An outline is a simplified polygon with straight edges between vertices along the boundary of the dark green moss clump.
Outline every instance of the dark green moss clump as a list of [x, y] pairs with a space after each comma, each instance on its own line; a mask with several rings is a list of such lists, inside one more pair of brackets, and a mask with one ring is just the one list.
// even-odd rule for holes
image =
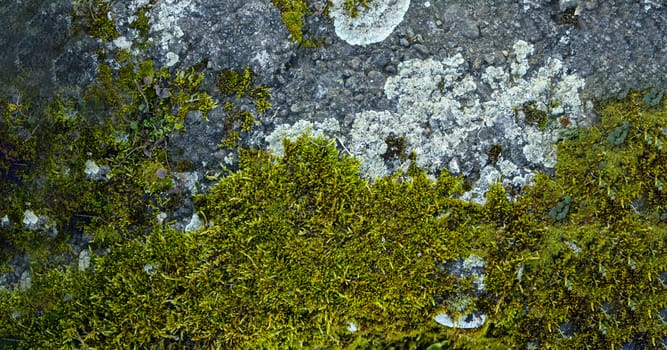
[[500, 157], [502, 153], [502, 146], [497, 144], [493, 144], [495, 145], [491, 145], [487, 150], [486, 153], [488, 157], [488, 163], [491, 164], [496, 164]]
[[371, 7], [372, 0], [346, 0], [344, 4], [345, 9], [349, 12], [350, 17], [354, 18], [357, 17], [362, 9], [367, 10]]
[[553, 21], [558, 25], [570, 25], [578, 29], [580, 27], [579, 20], [579, 15], [575, 13], [577, 6], [568, 8], [564, 11], [552, 16]]
[[393, 135], [389, 135], [385, 140], [387, 147], [385, 152], [380, 156], [386, 161], [397, 159], [403, 161], [407, 159], [408, 155], [406, 152], [406, 142], [405, 137]]
[[105, 41], [111, 41], [117, 38], [119, 34], [113, 20], [108, 17], [110, 2], [103, 0], [75, 0], [73, 8], [72, 15], [74, 23], [79, 23], [80, 27], [90, 36]]
[[[238, 146], [238, 142], [241, 138], [240, 132], [248, 133], [256, 122], [255, 115], [260, 116], [271, 108], [270, 100], [271, 96], [270, 89], [264, 86], [258, 85], [254, 83], [254, 74], [250, 68], [247, 67], [241, 71], [237, 71], [229, 69], [222, 70], [218, 75], [218, 79], [217, 86], [222, 96], [227, 98], [235, 96], [236, 100], [228, 100], [223, 106], [226, 115], [224, 127], [226, 135], [219, 146], [233, 148]], [[243, 110], [238, 107], [238, 102], [246, 100], [254, 105], [255, 113], [248, 110]]]
[[524, 103], [521, 109], [524, 115], [524, 119], [525, 123], [530, 125], [534, 125], [538, 127], [543, 130], [547, 127], [549, 121], [548, 116], [546, 112], [541, 110], [537, 107], [537, 102], [533, 101]]

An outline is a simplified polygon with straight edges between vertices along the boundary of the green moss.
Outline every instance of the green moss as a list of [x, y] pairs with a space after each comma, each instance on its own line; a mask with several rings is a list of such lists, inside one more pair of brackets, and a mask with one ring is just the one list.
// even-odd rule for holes
[[394, 159], [398, 159], [402, 161], [406, 160], [408, 156], [406, 152], [406, 142], [405, 138], [400, 136], [390, 135], [385, 140], [387, 147], [385, 152], [381, 156], [385, 161], [389, 161]]
[[579, 222], [591, 221], [614, 222], [619, 217], [631, 214], [639, 214], [646, 218], [652, 217], [656, 213], [665, 213], [666, 193], [661, 184], [665, 183], [667, 154], [664, 146], [667, 141], [666, 107], [663, 101], [661, 108], [649, 108], [644, 105], [641, 94], [632, 93], [625, 99], [608, 103], [600, 110], [601, 124], [587, 130], [576, 139], [562, 142], [558, 147], [559, 161], [555, 171], [566, 181], [562, 181], [564, 192], [572, 196], [573, 218]]
[[298, 43], [302, 43], [303, 40], [305, 21], [304, 17], [310, 13], [307, 2], [303, 0], [272, 0], [272, 3], [278, 8], [281, 13], [282, 20], [292, 37], [292, 39]]
[[[272, 4], [281, 12], [281, 18], [293, 41], [305, 47], [317, 47], [322, 45], [323, 40], [320, 38], [316, 38], [306, 33], [306, 17], [313, 14], [313, 12], [309, 6], [309, 1], [301, 0], [271, 0]], [[325, 5], [321, 5], [314, 3], [316, 15], [321, 15], [325, 10]]]
[[574, 28], [579, 28], [580, 24], [579, 23], [579, 16], [576, 12], [577, 7], [575, 6], [569, 8], [564, 11], [553, 16], [552, 18], [557, 25], [566, 25], [566, 24], [576, 27]]
[[76, 0], [73, 7], [72, 16], [75, 23], [79, 23], [82, 29], [92, 37], [100, 39], [104, 41], [111, 41], [117, 38], [119, 34], [112, 19], [109, 16], [109, 9], [110, 3], [106, 0]]
[[[333, 142], [305, 137], [285, 143], [283, 158], [252, 150], [240, 151], [241, 170], [221, 179], [208, 194], [197, 197], [195, 202], [209, 225], [198, 231], [184, 233], [153, 224], [149, 233], [111, 247], [108, 254], [93, 258], [94, 271], [49, 271], [33, 276], [33, 289], [0, 293], [0, 336], [28, 348], [63, 347], [332, 348], [443, 347], [507, 349], [534, 346], [545, 349], [618, 347], [637, 336], [656, 348], [667, 330], [656, 313], [667, 306], [667, 291], [659, 277], [667, 271], [667, 225], [652, 214], [663, 209], [664, 140], [667, 105], [647, 109], [640, 94], [631, 94], [623, 101], [610, 101], [600, 108], [601, 124], [581, 131], [579, 138], [559, 143], [559, 161], [554, 178], [541, 174], [512, 201], [500, 184], [491, 187], [483, 206], [458, 200], [464, 181], [444, 172], [434, 182], [413, 165], [407, 173], [369, 183], [358, 176], [359, 162], [337, 152]], [[470, 278], [458, 278], [447, 272], [446, 264], [474, 254], [485, 259], [485, 292], [477, 294]], [[474, 308], [488, 316], [486, 325], [477, 330], [456, 330], [438, 326], [432, 318], [439, 313], [464, 314]], [[110, 219], [109, 225], [97, 227], [109, 235], [132, 236], [132, 227]], [[606, 138], [621, 122], [628, 122], [627, 136], [621, 144], [610, 143]], [[141, 167], [159, 169], [162, 165], [155, 159]], [[358, 325], [357, 333], [346, 330], [350, 321]], [[563, 336], [565, 323], [572, 330]]]
[[372, 0], [345, 0], [344, 7], [348, 12], [350, 16], [350, 17], [354, 18], [358, 16], [359, 15], [359, 11], [364, 10], [368, 10], [372, 2]]
[[137, 14], [137, 18], [129, 24], [129, 27], [138, 31], [140, 37], [144, 39], [144, 40], [148, 38], [149, 30], [150, 30], [148, 12], [151, 8], [149, 4], [141, 8]]
[[545, 130], [547, 126], [549, 121], [548, 116], [546, 112], [541, 110], [537, 107], [537, 102], [533, 101], [524, 103], [521, 109], [524, 115], [524, 120], [526, 124], [534, 125], [538, 127], [543, 130]]
[[257, 116], [261, 115], [271, 108], [270, 100], [271, 96], [270, 89], [264, 86], [254, 84], [254, 74], [250, 68], [246, 67], [243, 71], [236, 71], [228, 69], [222, 70], [218, 75], [218, 79], [217, 86], [222, 96], [228, 98], [232, 96], [236, 97], [236, 103], [229, 100], [223, 104], [223, 108], [226, 115], [224, 127], [226, 135], [220, 145], [221, 147], [232, 148], [237, 147], [238, 143], [241, 139], [240, 132], [246, 133], [250, 131], [252, 126], [256, 123], [255, 116], [251, 111], [240, 109], [237, 104], [239, 101], [246, 100], [253, 103], [255, 108], [255, 112]]
[[497, 144], [493, 144], [488, 148], [486, 152], [488, 159], [488, 163], [493, 165], [497, 164], [496, 163], [499, 159], [502, 153], [502, 146]]
[[[71, 234], [83, 231], [94, 236], [94, 246], [103, 246], [142, 234], [156, 220], [150, 210], [158, 211], [171, 199], [167, 190], [171, 184], [168, 158], [165, 150], [169, 136], [183, 129], [183, 120], [189, 111], [200, 111], [205, 115], [215, 105], [211, 96], [200, 91], [201, 76], [193, 71], [177, 72], [173, 77], [165, 70], [155, 70], [150, 61], [134, 65], [129, 63], [116, 72], [106, 65], [101, 65], [97, 80], [82, 92], [64, 91], [44, 107], [33, 107], [25, 97], [3, 101], [0, 128], [0, 190], [4, 199], [0, 204], [0, 216], [6, 215], [11, 224], [0, 228], [2, 247], [0, 260], [7, 261], [16, 254], [29, 255], [36, 269], [55, 253], [63, 252]], [[28, 208], [50, 218], [59, 233], [54, 238], [55, 229], [48, 232], [32, 231], [22, 227], [23, 213]], [[84, 172], [89, 161], [105, 169], [98, 179], [92, 179]]]

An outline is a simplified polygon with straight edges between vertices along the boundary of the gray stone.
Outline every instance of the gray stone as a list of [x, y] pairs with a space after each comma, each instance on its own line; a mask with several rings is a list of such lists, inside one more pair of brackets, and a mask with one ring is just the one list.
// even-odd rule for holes
[[577, 6], [583, 1], [579, 0], [559, 0], [559, 6], [561, 11]]
[[441, 325], [452, 328], [465, 329], [472, 329], [482, 327], [486, 321], [486, 315], [478, 313], [471, 313], [463, 316], [459, 318], [451, 318], [448, 314], [444, 313], [440, 313], [434, 317], [434, 320]]

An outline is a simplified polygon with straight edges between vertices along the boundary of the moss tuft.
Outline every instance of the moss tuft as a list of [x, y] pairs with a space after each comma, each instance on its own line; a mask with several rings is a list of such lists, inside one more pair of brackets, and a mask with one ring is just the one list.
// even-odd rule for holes
[[[658, 315], [666, 307], [667, 293], [662, 276], [667, 275], [667, 225], [651, 214], [664, 210], [665, 152], [663, 147], [667, 105], [647, 109], [640, 94], [630, 94], [626, 100], [610, 101], [600, 108], [601, 125], [581, 130], [579, 138], [559, 143], [559, 161], [554, 178], [541, 174], [512, 201], [500, 184], [492, 186], [484, 206], [458, 200], [464, 181], [445, 172], [434, 182], [414, 165], [405, 173], [368, 183], [359, 176], [359, 161], [338, 153], [332, 141], [302, 136], [294, 142], [286, 141], [282, 158], [254, 150], [240, 150], [241, 170], [220, 179], [209, 194], [197, 196], [196, 203], [210, 225], [185, 234], [153, 223], [146, 234], [132, 236], [133, 226], [118, 223], [131, 217], [108, 218], [108, 225], [98, 226], [98, 231], [126, 238], [103, 255], [93, 257], [92, 270], [48, 270], [34, 275], [32, 289], [0, 292], [0, 336], [25, 348], [79, 347], [240, 348], [379, 348], [387, 346], [485, 348], [614, 348], [638, 337], [657, 347], [663, 339], [667, 326]], [[475, 331], [439, 327], [432, 318], [439, 314], [461, 315], [475, 309], [487, 316], [486, 324]], [[454, 261], [474, 255], [484, 259], [484, 290], [474, 288], [475, 277], [457, 277], [446, 268]], [[625, 142], [614, 146], [606, 137], [622, 122], [629, 123]], [[152, 158], [153, 169], [162, 165]], [[357, 332], [347, 329], [353, 321]]]
[[271, 108], [270, 100], [271, 96], [270, 89], [264, 86], [254, 84], [254, 74], [250, 68], [247, 67], [241, 71], [236, 71], [228, 69], [222, 70], [218, 75], [218, 79], [217, 86], [222, 96], [228, 98], [232, 96], [236, 97], [236, 102], [247, 100], [254, 104], [255, 114], [250, 111], [241, 108], [235, 103], [231, 101], [225, 102], [223, 106], [226, 115], [224, 127], [226, 135], [219, 146], [229, 148], [237, 147], [241, 137], [240, 132], [249, 133], [253, 125], [256, 124], [255, 115], [261, 115]]

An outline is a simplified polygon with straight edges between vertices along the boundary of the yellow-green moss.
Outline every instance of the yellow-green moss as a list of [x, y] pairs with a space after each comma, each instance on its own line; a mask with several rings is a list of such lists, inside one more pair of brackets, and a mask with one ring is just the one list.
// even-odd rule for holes
[[79, 24], [89, 36], [106, 41], [111, 41], [120, 36], [113, 21], [109, 16], [109, 8], [110, 4], [108, 0], [76, 0], [73, 5], [72, 16], [74, 22]]
[[[27, 254], [37, 269], [47, 257], [63, 250], [72, 233], [84, 230], [93, 236], [95, 246], [101, 246], [142, 234], [155, 220], [153, 211], [160, 210], [169, 200], [169, 162], [165, 148], [169, 137], [183, 128], [183, 121], [188, 111], [200, 111], [205, 115], [215, 104], [212, 97], [199, 89], [202, 76], [192, 70], [171, 74], [165, 70], [156, 70], [149, 61], [135, 65], [128, 63], [117, 72], [104, 65], [100, 66], [98, 80], [81, 92], [64, 90], [51, 102], [41, 102], [42, 107], [32, 105], [26, 96], [3, 101], [1, 106], [0, 139], [0, 190], [3, 200], [0, 204], [0, 216], [7, 215], [10, 224], [0, 227], [1, 246], [0, 260], [3, 264], [17, 254]], [[60, 233], [54, 238], [40, 231], [32, 231], [23, 227], [23, 212], [28, 209], [38, 211], [54, 222]], [[86, 163], [91, 161], [104, 170], [98, 179], [90, 179], [85, 173]]]
[[292, 36], [292, 39], [298, 43], [302, 43], [303, 40], [305, 21], [304, 17], [311, 12], [308, 7], [308, 3], [304, 0], [271, 0], [281, 13], [281, 19]]
[[135, 20], [129, 24], [129, 28], [137, 30], [140, 37], [145, 40], [148, 38], [149, 31], [150, 29], [148, 13], [152, 5], [146, 5], [139, 9], [137, 16]]
[[[250, 68], [246, 67], [241, 71], [236, 71], [227, 69], [222, 70], [218, 75], [217, 87], [223, 97], [228, 99], [223, 105], [225, 113], [225, 120], [224, 127], [226, 135], [220, 143], [220, 147], [233, 148], [237, 147], [241, 137], [240, 132], [248, 133], [256, 122], [255, 115], [259, 116], [271, 108], [270, 100], [271, 96], [270, 89], [264, 86], [258, 85], [254, 83], [254, 74]], [[253, 103], [255, 108], [254, 115], [251, 111], [239, 109], [237, 103], [243, 99]], [[229, 100], [233, 96], [237, 97], [235, 102]]]
[[[278, 158], [259, 151], [241, 151], [241, 170], [221, 179], [208, 194], [197, 197], [197, 205], [209, 225], [198, 231], [185, 233], [154, 225], [150, 234], [112, 247], [108, 254], [93, 259], [93, 271], [49, 272], [35, 275], [29, 292], [0, 292], [0, 336], [28, 347], [292, 348], [381, 348], [399, 344], [411, 349], [419, 346], [506, 349], [533, 346], [546, 349], [581, 348], [619, 348], [626, 342], [640, 338], [649, 346], [658, 347], [667, 331], [657, 312], [667, 306], [667, 289], [659, 274], [667, 272], [667, 225], [653, 214], [662, 210], [662, 190], [656, 184], [665, 174], [662, 144], [666, 106], [647, 107], [639, 94], [631, 94], [626, 100], [609, 102], [600, 109], [602, 124], [581, 131], [579, 138], [559, 144], [559, 162], [554, 179], [542, 174], [514, 200], [509, 200], [501, 185], [493, 185], [483, 206], [461, 201], [462, 180], [443, 172], [435, 183], [414, 166], [402, 174], [369, 183], [358, 176], [359, 162], [336, 152], [333, 141], [303, 137], [285, 144], [285, 156]], [[473, 254], [485, 259], [485, 291], [478, 295], [470, 278], [458, 278], [447, 272], [447, 263]], [[485, 326], [475, 330], [456, 330], [438, 326], [432, 318], [439, 313], [462, 314], [475, 308], [488, 316]], [[627, 138], [618, 145], [606, 138], [622, 122], [629, 122]], [[462, 295], [468, 296], [467, 307], [443, 302]], [[642, 207], [630, 205], [637, 196], [644, 197]], [[350, 321], [357, 325], [358, 332], [346, 331]], [[565, 337], [561, 328], [568, 322], [572, 327]], [[124, 235], [128, 228], [105, 228]], [[570, 197], [568, 210], [561, 204]]]
[[345, 0], [344, 7], [348, 12], [350, 16], [350, 17], [354, 18], [357, 17], [362, 9], [367, 10], [371, 4], [373, 0]]

